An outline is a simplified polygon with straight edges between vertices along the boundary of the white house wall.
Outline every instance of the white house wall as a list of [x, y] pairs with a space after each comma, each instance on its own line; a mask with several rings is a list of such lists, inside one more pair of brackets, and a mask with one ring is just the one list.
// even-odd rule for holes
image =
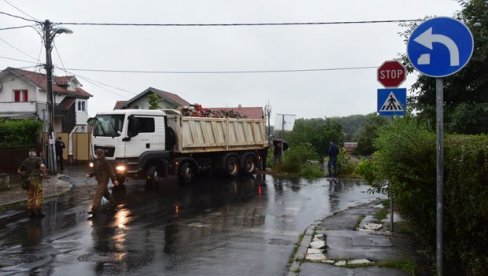
[[[88, 100], [84, 99], [77, 99], [75, 103], [76, 117], [76, 125], [85, 125], [87, 124], [88, 116]], [[85, 102], [85, 111], [82, 111], [78, 110], [78, 102]]]
[[[37, 95], [37, 91], [36, 87], [16, 77], [12, 76], [8, 76], [4, 78], [2, 84], [2, 88], [0, 92], [0, 112], [36, 112], [36, 101], [39, 101], [39, 95]], [[28, 90], [28, 102], [14, 102], [14, 90]]]

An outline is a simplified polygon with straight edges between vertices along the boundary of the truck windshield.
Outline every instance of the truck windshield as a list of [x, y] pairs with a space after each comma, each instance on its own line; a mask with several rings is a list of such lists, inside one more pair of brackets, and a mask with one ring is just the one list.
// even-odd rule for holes
[[93, 132], [93, 136], [99, 136], [116, 137], [121, 136], [124, 119], [124, 115], [99, 115], [96, 117], [95, 126]]

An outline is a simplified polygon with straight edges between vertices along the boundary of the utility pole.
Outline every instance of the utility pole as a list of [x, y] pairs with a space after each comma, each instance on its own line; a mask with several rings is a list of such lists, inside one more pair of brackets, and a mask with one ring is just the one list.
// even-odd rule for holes
[[272, 109], [271, 105], [270, 104], [268, 99], [268, 104], [266, 104], [265, 108], [265, 112], [267, 116], [268, 126], [268, 140], [271, 135], [270, 118], [271, 113]]
[[52, 49], [52, 43], [54, 38], [57, 34], [66, 33], [70, 34], [73, 32], [69, 29], [65, 28], [53, 28], [51, 23], [49, 20], [45, 20], [43, 28], [44, 34], [44, 39], [46, 55], [46, 63], [45, 65], [47, 81], [46, 87], [47, 91], [47, 98], [48, 112], [47, 116], [48, 130], [48, 139], [47, 152], [46, 156], [48, 161], [48, 165], [49, 173], [53, 175], [57, 174], [57, 166], [55, 150], [55, 139], [56, 139], [54, 130], [55, 100], [54, 94], [52, 90], [52, 71], [53, 69], [51, 53]]
[[47, 79], [47, 86], [46, 84], [47, 92], [47, 98], [48, 112], [47, 116], [48, 122], [48, 138], [47, 155], [49, 173], [53, 175], [57, 174], [57, 166], [54, 143], [55, 138], [54, 127], [54, 107], [55, 103], [54, 96], [52, 89], [52, 68], [53, 70], [51, 53], [52, 49], [52, 39], [55, 37], [52, 33], [52, 26], [50, 20], [45, 20], [44, 25], [44, 37], [46, 56], [46, 62], [45, 66]]

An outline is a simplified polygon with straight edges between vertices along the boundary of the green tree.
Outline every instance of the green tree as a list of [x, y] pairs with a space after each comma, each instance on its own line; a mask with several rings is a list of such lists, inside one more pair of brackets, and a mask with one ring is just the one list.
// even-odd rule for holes
[[344, 136], [341, 124], [337, 120], [331, 119], [313, 118], [315, 119], [297, 119], [295, 122], [294, 128], [292, 132], [286, 133], [285, 139], [291, 147], [306, 143], [310, 144], [319, 155], [324, 155], [327, 151], [329, 143], [332, 140], [336, 141], [338, 145], [342, 145], [344, 141]]
[[376, 113], [371, 113], [366, 116], [366, 122], [364, 127], [359, 133], [357, 139], [358, 145], [355, 151], [356, 154], [361, 155], [370, 155], [374, 153], [377, 149], [374, 144], [375, 139], [378, 137], [378, 131], [380, 127], [386, 124], [388, 120], [386, 118], [378, 116]]
[[149, 109], [153, 110], [158, 109], [159, 109], [159, 96], [154, 93], [151, 92], [148, 96], [149, 98]]
[[344, 141], [356, 141], [359, 134], [362, 129], [364, 128], [366, 120], [366, 115], [349, 115], [351, 116], [341, 117], [332, 117], [331, 119], [335, 120], [339, 123], [341, 124], [345, 137], [344, 136]]
[[[446, 129], [451, 132], [460, 133], [487, 133], [488, 123], [486, 119], [488, 115], [488, 4], [486, 0], [458, 0], [463, 9], [456, 16], [467, 25], [473, 34], [474, 40], [474, 51], [471, 60], [462, 70], [451, 76], [444, 78], [444, 93], [445, 119]], [[435, 78], [420, 75], [412, 89], [415, 95], [409, 99], [411, 105], [418, 111], [419, 117], [427, 119], [431, 127], [435, 125]], [[405, 40], [409, 38], [416, 24], [409, 24], [407, 31], [403, 33]], [[413, 68], [407, 61], [406, 56], [403, 56], [403, 60], [409, 71], [412, 72]]]

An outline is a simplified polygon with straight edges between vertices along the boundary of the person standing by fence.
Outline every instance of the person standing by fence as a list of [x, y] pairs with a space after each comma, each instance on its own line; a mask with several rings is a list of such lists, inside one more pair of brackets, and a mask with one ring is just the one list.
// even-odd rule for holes
[[42, 195], [43, 191], [42, 186], [42, 177], [46, 171], [44, 164], [42, 164], [41, 160], [34, 149], [29, 149], [29, 157], [23, 160], [17, 171], [21, 176], [22, 188], [27, 191], [27, 210], [30, 217], [44, 217], [41, 207], [42, 207]]
[[[330, 141], [330, 144], [328, 150], [329, 161], [328, 162], [328, 171], [329, 177], [337, 177], [338, 173], [337, 164], [337, 157], [340, 151], [339, 152], [339, 147], [336, 145], [334, 141]], [[332, 173], [332, 169], [333, 167], [333, 171]]]
[[58, 138], [55, 143], [55, 147], [57, 159], [59, 160], [60, 170], [62, 173], [64, 169], [63, 158], [63, 151], [65, 147], [65, 145], [61, 137], [58, 137]]

